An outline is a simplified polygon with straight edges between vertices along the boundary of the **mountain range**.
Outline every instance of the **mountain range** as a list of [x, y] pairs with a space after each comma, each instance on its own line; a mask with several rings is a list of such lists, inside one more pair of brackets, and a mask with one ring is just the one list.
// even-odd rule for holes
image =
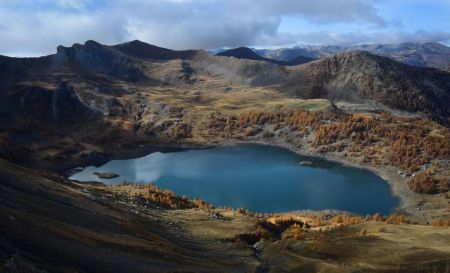
[[313, 58], [321, 58], [339, 53], [358, 50], [367, 51], [374, 54], [390, 58], [396, 61], [415, 66], [442, 68], [450, 67], [450, 48], [440, 43], [426, 42], [428, 43], [410, 43], [388, 44], [377, 44], [355, 45], [346, 46], [312, 45], [303, 45], [290, 48], [284, 48], [271, 50], [269, 49], [254, 49], [256, 53], [264, 57], [282, 61], [288, 61], [301, 56]]
[[205, 92], [205, 83], [216, 83], [221, 86], [261, 87], [276, 91], [294, 98], [318, 98], [364, 104], [378, 104], [393, 109], [422, 113], [440, 122], [447, 123], [450, 112], [450, 74], [442, 70], [408, 65], [364, 51], [354, 51], [334, 54], [298, 65], [284, 65], [266, 58], [260, 57], [243, 48], [232, 51], [230, 56], [213, 56], [202, 50], [177, 51], [154, 46], [137, 40], [131, 42], [110, 46], [91, 41], [69, 47], [58, 46], [56, 54], [35, 58], [24, 58], [0, 57], [0, 116], [7, 117], [23, 116], [61, 122], [72, 121], [81, 117], [90, 118], [129, 112], [128, 106], [121, 104], [118, 99], [123, 94], [138, 92], [140, 88], [157, 87], [174, 87], [188, 90], [193, 89]]
[[315, 58], [306, 57], [301, 55], [291, 58], [287, 60], [283, 60], [267, 58], [260, 55], [253, 50], [247, 47], [240, 47], [236, 48], [223, 51], [215, 55], [219, 56], [236, 57], [234, 58], [241, 59], [256, 60], [269, 62], [281, 65], [293, 66], [309, 62], [315, 60]]

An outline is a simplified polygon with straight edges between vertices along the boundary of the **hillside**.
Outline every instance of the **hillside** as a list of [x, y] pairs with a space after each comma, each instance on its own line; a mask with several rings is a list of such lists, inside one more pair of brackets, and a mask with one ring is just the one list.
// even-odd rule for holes
[[303, 98], [327, 98], [333, 100], [339, 100], [359, 102], [365, 102], [372, 101], [380, 103], [394, 109], [423, 112], [435, 118], [445, 122], [450, 113], [450, 105], [446, 102], [450, 101], [450, 74], [431, 68], [419, 68], [406, 65], [393, 61], [387, 58], [378, 56], [362, 51], [343, 53], [324, 58], [304, 65], [291, 68], [288, 81], [281, 87]]
[[[308, 214], [291, 216], [259, 217], [237, 210], [216, 209], [198, 206], [195, 200], [185, 200], [179, 209], [166, 208], [170, 203], [149, 199], [148, 195], [156, 192], [153, 188], [128, 185], [108, 186], [79, 183], [58, 177], [47, 172], [38, 172], [0, 160], [1, 189], [0, 218], [0, 271], [5, 272], [43, 273], [48, 272], [177, 272], [181, 270], [191, 272], [281, 272], [296, 272], [303, 270], [322, 272], [396, 272], [414, 272], [418, 267], [433, 272], [445, 272], [449, 253], [449, 228], [408, 224], [394, 219], [376, 216], [372, 219], [364, 219], [347, 215]], [[182, 199], [167, 192], [159, 192], [165, 196]], [[386, 259], [386, 252], [392, 253], [392, 258]]]
[[[25, 272], [212, 272], [413, 272], [419, 268], [426, 272], [448, 271], [449, 242], [450, 132], [448, 127], [450, 74], [443, 70], [414, 67], [362, 51], [340, 53], [299, 65], [288, 66], [260, 60], [210, 55], [202, 50], [175, 51], [135, 41], [118, 45], [103, 45], [94, 41], [58, 48], [56, 54], [37, 58], [0, 57], [0, 252], [0, 272], [14, 272], [18, 268]], [[167, 190], [130, 181], [115, 185], [72, 181], [67, 178], [74, 167], [100, 165], [110, 160], [140, 157], [173, 149], [200, 148], [239, 143], [255, 143], [279, 146], [300, 154], [318, 157], [371, 171], [383, 178], [400, 203], [393, 215], [352, 215], [332, 210], [314, 212], [306, 211], [284, 214], [253, 213], [243, 208], [218, 208], [201, 200], [175, 194]], [[347, 110], [341, 103], [371, 107]]]
[[92, 117], [98, 114], [107, 115], [124, 107], [117, 101], [117, 95], [129, 93], [132, 85], [137, 91], [141, 88], [164, 86], [175, 88], [182, 86], [191, 89], [202, 88], [208, 81], [224, 86], [232, 84], [243, 88], [247, 86], [268, 88], [283, 93], [292, 98], [322, 98], [334, 101], [347, 101], [353, 103], [368, 103], [375, 102], [392, 109], [424, 113], [434, 119], [445, 123], [450, 113], [450, 107], [447, 102], [450, 97], [450, 74], [441, 70], [408, 66], [394, 61], [365, 52], [342, 53], [318, 60], [299, 65], [290, 66], [278, 65], [259, 56], [249, 49], [242, 48], [222, 54], [234, 55], [240, 57], [211, 56], [203, 51], [175, 51], [154, 46], [138, 41], [112, 46], [105, 46], [93, 41], [87, 41], [84, 45], [76, 44], [71, 47], [59, 47], [56, 54], [38, 58], [17, 58], [1, 57], [0, 62], [0, 73], [1, 95], [4, 99], [2, 110], [4, 115], [15, 116], [19, 113], [49, 120], [71, 120], [70, 115]]

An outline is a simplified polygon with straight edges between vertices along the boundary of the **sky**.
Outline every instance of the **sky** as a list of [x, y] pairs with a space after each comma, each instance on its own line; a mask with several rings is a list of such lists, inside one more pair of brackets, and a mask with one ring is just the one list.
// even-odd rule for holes
[[289, 47], [301, 44], [338, 45], [414, 42], [439, 42], [450, 46], [450, 0], [199, 0], [22, 0], [0, 0], [0, 54], [11, 56], [37, 56], [55, 53], [58, 45], [70, 46], [75, 43], [83, 43], [87, 40], [94, 40], [106, 44], [116, 44], [137, 39], [151, 44], [174, 49], [212, 49], [226, 47], [249, 46], [264, 48]]

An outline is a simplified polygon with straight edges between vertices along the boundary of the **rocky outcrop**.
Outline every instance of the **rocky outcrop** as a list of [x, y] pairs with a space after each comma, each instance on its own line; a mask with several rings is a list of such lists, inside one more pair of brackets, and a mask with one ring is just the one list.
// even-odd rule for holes
[[51, 66], [52, 60], [51, 62], [52, 56], [47, 56], [35, 58], [16, 58], [4, 56], [0, 56], [0, 94], [5, 93], [5, 91], [15, 83], [24, 79], [40, 74], [47, 73]]
[[141, 80], [146, 78], [140, 67], [125, 55], [107, 46], [105, 46], [94, 41], [88, 41], [83, 45], [79, 44], [75, 44], [71, 47], [58, 46], [57, 53], [53, 57], [53, 62], [57, 67], [66, 65], [78, 72], [84, 73], [88, 72], [105, 74], [119, 78], [124, 80], [133, 81]]
[[70, 85], [64, 82], [62, 82], [58, 88], [54, 90], [36, 86], [24, 86], [12, 94], [10, 98], [17, 107], [20, 115], [26, 117], [46, 121], [56, 122], [62, 124], [76, 121], [82, 119], [91, 119], [100, 117], [103, 113], [97, 109], [89, 106], [82, 100], [76, 90]]

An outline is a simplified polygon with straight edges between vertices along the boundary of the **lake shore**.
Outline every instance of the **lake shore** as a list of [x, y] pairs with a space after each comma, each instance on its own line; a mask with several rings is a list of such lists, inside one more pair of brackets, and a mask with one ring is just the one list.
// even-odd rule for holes
[[[144, 157], [111, 161], [99, 167], [90, 166], [68, 178], [83, 181], [98, 181], [113, 185], [119, 184], [125, 181], [151, 183], [159, 187], [173, 191], [177, 194], [205, 200], [213, 205], [247, 209], [253, 212], [264, 213], [281, 213], [304, 209], [318, 210], [329, 209], [347, 210], [362, 215], [380, 213], [384, 215], [390, 215], [398, 205], [399, 199], [390, 194], [389, 185], [374, 173], [317, 158], [307, 157], [299, 157], [296, 153], [280, 147], [256, 144], [247, 144], [243, 145], [218, 146], [212, 149], [195, 150], [167, 153], [154, 153]], [[300, 165], [301, 159], [310, 159], [313, 166], [304, 167]], [[108, 179], [110, 177], [99, 177], [97, 173], [104, 174], [115, 173], [120, 176]]]
[[384, 170], [359, 162], [348, 157], [343, 157], [340, 155], [329, 153], [320, 153], [307, 148], [303, 146], [298, 147], [278, 139], [272, 140], [244, 141], [230, 141], [223, 144], [224, 145], [249, 144], [255, 144], [268, 145], [283, 148], [302, 156], [308, 156], [315, 157], [347, 166], [369, 170], [380, 177], [390, 185], [391, 194], [399, 198], [400, 202], [398, 207], [396, 208], [396, 212], [401, 213], [407, 212], [409, 214], [415, 214], [409, 209], [415, 205], [416, 198], [413, 198], [414, 193], [411, 192], [407, 186], [407, 179], [399, 176], [392, 170]]
[[287, 142], [284, 138], [278, 137], [262, 138], [247, 140], [228, 140], [218, 145], [256, 144], [269, 145], [284, 148], [303, 156], [311, 156], [338, 163], [346, 166], [360, 168], [368, 170], [376, 174], [390, 185], [391, 194], [399, 198], [400, 202], [394, 213], [409, 215], [414, 220], [422, 222], [430, 222], [434, 219], [442, 217], [448, 213], [446, 206], [447, 202], [443, 195], [438, 195], [420, 194], [412, 192], [407, 185], [409, 178], [398, 175], [397, 172], [398, 168], [389, 165], [380, 167], [367, 164], [355, 158], [348, 156], [344, 156], [344, 153], [334, 152], [330, 152], [322, 153], [318, 152], [311, 147], [305, 139], [302, 139], [297, 145], [293, 145]]
[[[217, 146], [225, 146], [241, 144], [256, 144], [269, 145], [287, 149], [299, 155], [316, 157], [322, 159], [342, 164], [346, 166], [360, 168], [368, 170], [374, 173], [387, 182], [390, 186], [391, 194], [399, 198], [399, 204], [394, 212], [413, 216], [419, 221], [429, 221], [433, 218], [440, 216], [441, 211], [434, 212], [431, 208], [420, 208], [419, 205], [422, 200], [439, 199], [432, 202], [440, 202], [439, 197], [419, 194], [411, 192], [407, 185], [408, 178], [402, 177], [396, 173], [396, 169], [392, 166], [383, 166], [383, 168], [366, 164], [351, 157], [345, 156], [341, 153], [334, 152], [320, 153], [312, 149], [306, 140], [301, 140], [300, 145], [293, 145], [287, 142], [284, 138], [278, 137], [271, 138], [253, 138], [248, 140], [226, 139], [216, 139], [213, 141], [201, 143], [190, 142], [159, 145], [144, 145], [135, 147], [132, 149], [121, 149], [113, 152], [100, 160], [85, 161], [81, 166], [94, 165], [101, 165], [111, 160], [120, 159], [126, 159], [143, 156], [156, 151], [178, 151], [188, 149], [205, 149]], [[71, 169], [77, 165], [72, 164]]]

